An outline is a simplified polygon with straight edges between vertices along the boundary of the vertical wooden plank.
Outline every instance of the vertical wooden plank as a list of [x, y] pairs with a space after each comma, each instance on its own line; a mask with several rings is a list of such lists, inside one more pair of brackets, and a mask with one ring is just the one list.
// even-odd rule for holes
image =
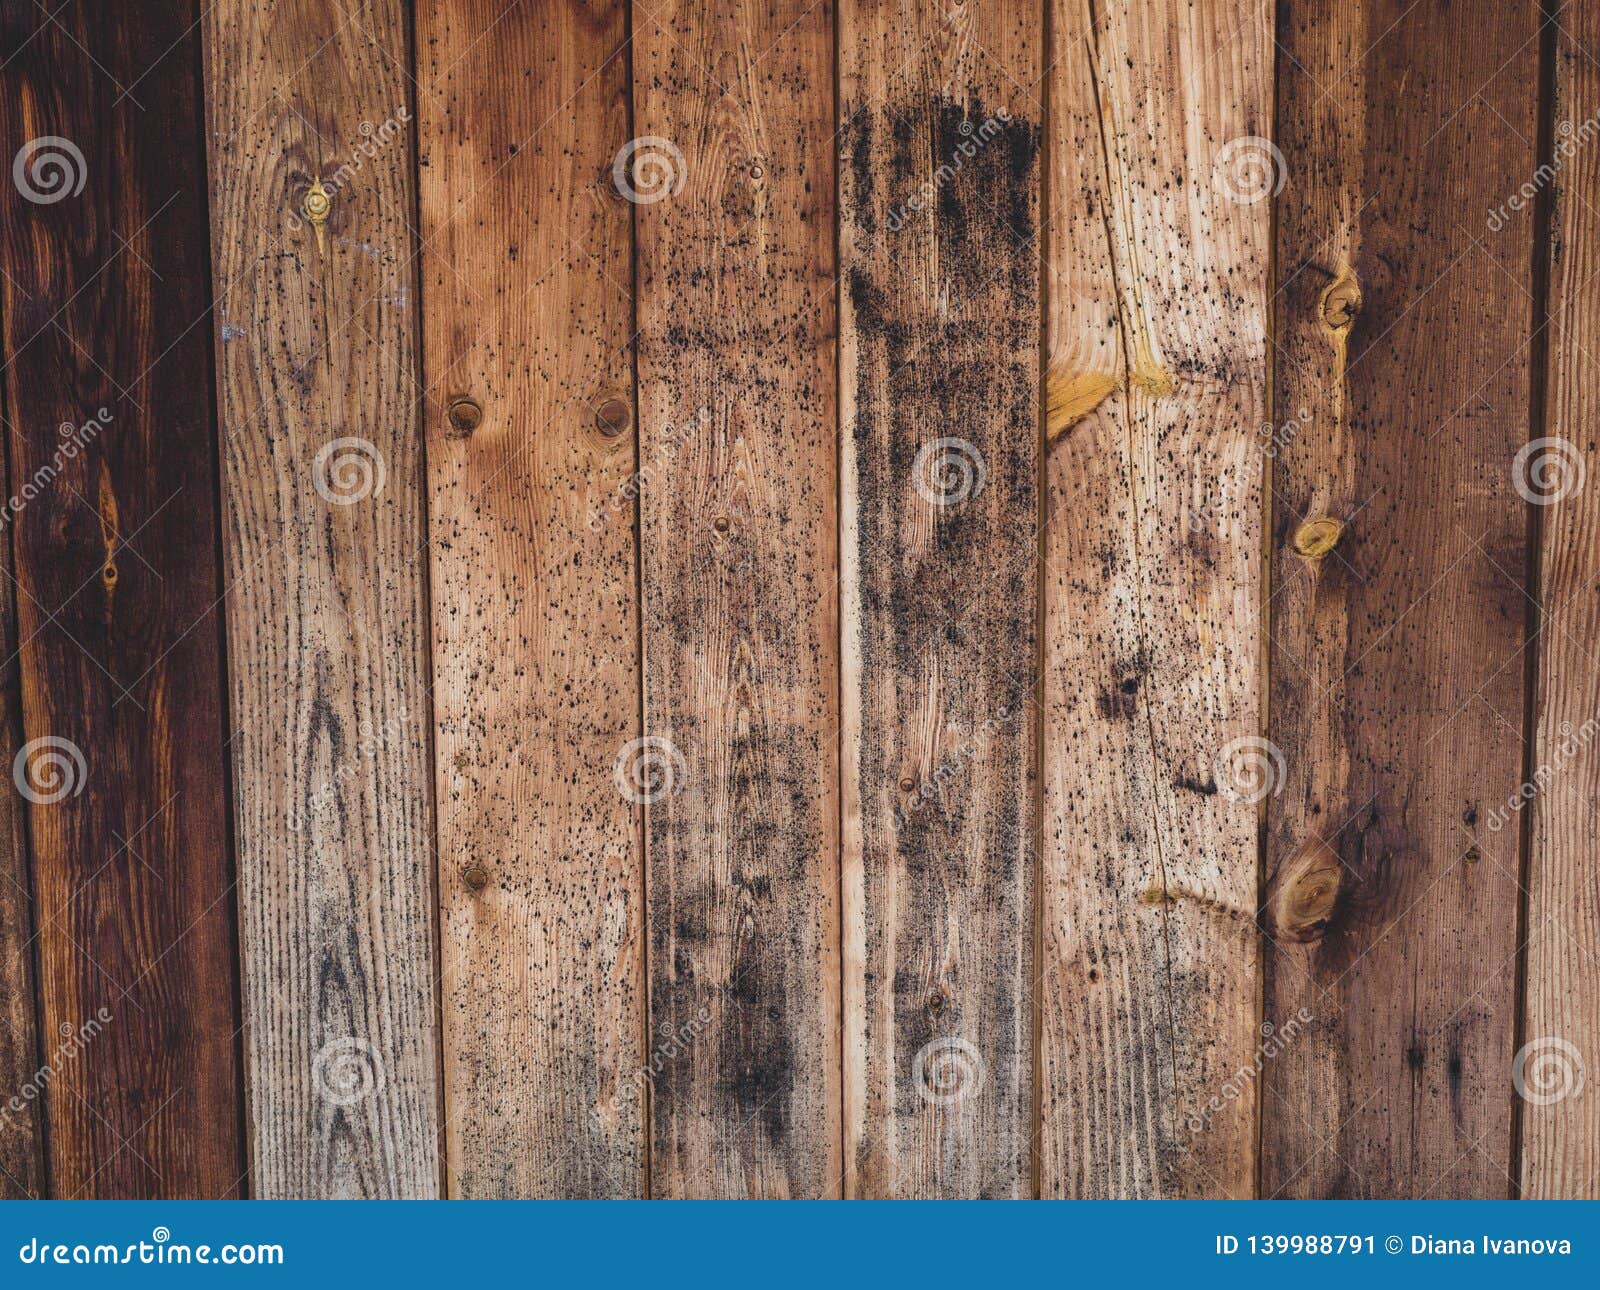
[[1043, 9], [1032, 0], [966, 6], [845, 0], [840, 12], [843, 515], [847, 1169], [849, 1194], [867, 1197], [1004, 1197], [1030, 1194], [1034, 1074], [1032, 997], [1037, 836], [1034, 685], [1037, 603], [1040, 129]]
[[[222, 446], [232, 737], [254, 1192], [259, 1197], [428, 1197], [438, 1192], [439, 1086], [435, 996], [433, 834], [422, 544], [423, 519], [412, 220], [415, 206], [408, 22], [398, 0], [223, 0], [208, 7], [205, 26], [219, 396]], [[314, 182], [331, 203], [321, 227], [305, 219]]]
[[637, 1196], [644, 1192], [643, 893], [640, 829], [614, 769], [639, 726], [631, 369], [630, 210], [610, 185], [611, 158], [628, 136], [628, 77], [622, 0], [506, 5], [495, 0], [423, 0], [417, 9], [427, 443], [430, 503], [449, 1191], [465, 1197]]
[[1100, 4], [1058, 0], [1053, 16], [1049, 278], [1048, 528], [1046, 533], [1044, 951], [1042, 994], [1041, 1194], [1072, 1197], [1250, 1196], [1254, 1191], [1256, 1087], [1236, 1076], [1254, 1060], [1260, 974], [1255, 922], [1260, 786], [1249, 779], [1260, 749], [1261, 563], [1264, 464], [1256, 432], [1266, 413], [1270, 201], [1277, 176], [1270, 140], [1272, 6], [1265, 0]]
[[[1496, 834], [1516, 835], [1523, 811], [1530, 821], [1525, 1019], [1512, 1069], [1521, 1118], [1520, 1194], [1549, 1200], [1600, 1196], [1600, 1104], [1592, 1087], [1600, 1072], [1600, 969], [1594, 950], [1600, 936], [1600, 889], [1593, 859], [1600, 797], [1600, 668], [1596, 668], [1593, 590], [1600, 581], [1600, 458], [1593, 429], [1599, 413], [1593, 357], [1600, 352], [1600, 313], [1593, 284], [1600, 187], [1600, 8], [1574, 5], [1555, 26], [1551, 174], [1534, 185], [1550, 194], [1552, 236], [1548, 252], [1547, 412], [1538, 443], [1517, 459], [1515, 476], [1538, 511], [1540, 615], [1531, 776], [1519, 801], [1499, 803], [1487, 823]], [[1496, 206], [1487, 217], [1492, 235], [1532, 227], [1537, 207], [1518, 190], [1516, 204]]]
[[[45, 1099], [49, 1080], [40, 1076], [42, 1062], [54, 1059], [54, 1039], [48, 1051], [42, 1050], [38, 1028], [38, 999], [34, 969], [35, 931], [26, 824], [26, 800], [0, 781], [0, 1090], [0, 1199], [39, 1199], [47, 1195], [44, 1162]], [[8, 528], [14, 518], [12, 506], [0, 510], [0, 771], [13, 766], [23, 741], [16, 627], [16, 590]], [[4, 425], [5, 442], [12, 440], [10, 421]], [[0, 413], [8, 406], [0, 395]]]
[[807, 0], [650, 0], [634, 7], [635, 134], [623, 171], [636, 200], [641, 460], [667, 465], [646, 478], [641, 508], [647, 789], [642, 792], [648, 847], [652, 1037], [691, 1036], [655, 1081], [652, 1103], [652, 1191], [659, 1196], [837, 1196], [840, 1186], [839, 1081], [835, 327], [832, 4]]
[[182, 0], [113, 7], [73, 0], [47, 11], [24, 0], [0, 4], [0, 123], [6, 156], [26, 178], [0, 187], [0, 236], [12, 493], [33, 482], [35, 494], [14, 518], [24, 719], [39, 925], [44, 1033], [54, 1038], [97, 1028], [54, 1068], [49, 1089], [53, 1190], [62, 1197], [233, 1197], [245, 1174], [240, 1142], [233, 910], [225, 808], [220, 611], [209, 355], [204, 152], [194, 126], [200, 115], [198, 5]]
[[1470, 23], [1446, 0], [1315, 2], [1285, 8], [1280, 34], [1278, 137], [1292, 170], [1279, 207], [1272, 611], [1270, 734], [1286, 777], [1270, 802], [1265, 927], [1269, 940], [1266, 1021], [1281, 1028], [1303, 1013], [1315, 1019], [1263, 1069], [1263, 1196], [1504, 1196], [1509, 1188], [1519, 831], [1489, 824], [1521, 783], [1527, 510], [1514, 485], [1513, 462], [1528, 433], [1533, 226], [1529, 217], [1486, 229], [1486, 215], [1535, 178], [1540, 9], [1532, 1], [1474, 8]]

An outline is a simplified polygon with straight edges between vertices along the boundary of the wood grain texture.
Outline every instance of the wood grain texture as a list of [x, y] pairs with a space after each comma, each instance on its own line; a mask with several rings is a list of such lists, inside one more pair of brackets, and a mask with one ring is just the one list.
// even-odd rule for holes
[[1048, 246], [1050, 434], [1045, 589], [1045, 741], [1040, 1186], [1045, 1197], [1250, 1196], [1254, 1192], [1256, 1087], [1227, 1088], [1255, 1056], [1260, 973], [1256, 928], [1258, 809], [1246, 771], [1261, 730], [1261, 560], [1264, 463], [1256, 431], [1266, 414], [1271, 175], [1238, 184], [1231, 160], [1243, 149], [1271, 160], [1263, 130], [1271, 101], [1271, 6], [1263, 0], [1098, 5], [1058, 2], [1052, 25], [1052, 224]]
[[[1600, 875], [1593, 861], [1600, 809], [1600, 661], [1597, 657], [1595, 587], [1600, 584], [1600, 457], [1594, 427], [1600, 414], [1593, 357], [1600, 352], [1600, 306], [1594, 287], [1600, 226], [1600, 136], [1600, 9], [1574, 5], [1555, 26], [1551, 240], [1548, 250], [1548, 315], [1545, 422], [1532, 433], [1550, 438], [1527, 457], [1524, 476], [1539, 507], [1539, 619], [1530, 802], [1500, 803], [1489, 827], [1514, 837], [1524, 811], [1530, 818], [1525, 1019], [1513, 1068], [1527, 1090], [1521, 1104], [1521, 1158], [1516, 1163], [1522, 1197], [1541, 1199], [1593, 1198], [1600, 1194], [1600, 1103], [1593, 1094], [1600, 1048]], [[1531, 228], [1537, 209], [1518, 195], [1517, 208], [1497, 207], [1489, 217], [1498, 234]]]
[[636, 206], [641, 461], [669, 463], [645, 481], [641, 507], [646, 737], [661, 780], [643, 795], [648, 849], [652, 1041], [690, 1036], [655, 1081], [652, 1102], [652, 1192], [659, 1196], [834, 1197], [840, 1189], [835, 310], [832, 5], [801, 0], [648, 0], [634, 7], [635, 135], [644, 138], [632, 172], [648, 200]]
[[[1504, 1196], [1510, 1187], [1511, 1070], [1517, 953], [1518, 829], [1492, 830], [1489, 811], [1512, 797], [1521, 781], [1527, 511], [1513, 484], [1513, 458], [1528, 436], [1532, 219], [1490, 233], [1484, 215], [1534, 178], [1540, 11], [1534, 2], [1478, 7], [1466, 23], [1457, 5], [1317, 1], [1285, 11], [1280, 31], [1277, 137], [1292, 170], [1279, 204], [1276, 411], [1270, 732], [1287, 774], [1269, 812], [1266, 1021], [1281, 1027], [1303, 1009], [1315, 1019], [1264, 1071], [1261, 1192], [1265, 1196]], [[1309, 922], [1298, 916], [1306, 873], [1323, 910]]]
[[424, 0], [417, 13], [427, 441], [430, 500], [449, 1192], [463, 1197], [629, 1197], [644, 1194], [643, 889], [640, 826], [613, 773], [620, 752], [638, 735], [639, 703], [632, 434], [630, 210], [609, 186], [611, 158], [628, 138], [628, 76], [621, 1], [507, 5], [487, 0]]
[[[46, 1122], [44, 1090], [36, 1076], [48, 1054], [41, 1050], [34, 960], [36, 947], [25, 800], [0, 781], [0, 1200], [41, 1199], [48, 1194], [44, 1155]], [[0, 770], [13, 766], [23, 740], [16, 626], [16, 592], [8, 533], [0, 532]], [[4, 438], [8, 444], [12, 433], [7, 421]], [[8, 508], [3, 523], [9, 527], [12, 517]]]
[[[409, 24], [397, 0], [346, 6], [327, 0], [224, 0], [208, 7], [204, 31], [207, 72], [230, 688], [253, 1192], [263, 1198], [422, 1197], [438, 1195], [440, 1178], [433, 831], [420, 436], [417, 415], [413, 125], [409, 102]], [[321, 243], [303, 211], [314, 180], [333, 195]]]
[[[16, 183], [0, 186], [0, 256], [11, 493], [35, 492], [13, 519], [25, 735], [34, 746], [31, 806], [45, 1045], [73, 1046], [54, 1060], [49, 1084], [51, 1176], [59, 1197], [234, 1197], [243, 1180], [236, 1039], [238, 1029], [231, 880], [225, 806], [219, 588], [209, 346], [204, 149], [194, 127], [200, 111], [198, 5], [177, 0], [111, 7], [72, 0], [47, 12], [26, 0], [0, 2], [0, 131], [8, 158], [32, 142], [30, 179], [50, 200], [27, 200]], [[48, 150], [66, 160], [65, 175], [39, 168]]]
[[1039, 234], [1042, 7], [1030, 0], [960, 7], [846, 0], [840, 11], [843, 502], [846, 1163], [849, 1195], [868, 1197], [1009, 1197], [1030, 1194], [1034, 1104], [1033, 979], [1037, 839], [1035, 675], [1039, 436]]

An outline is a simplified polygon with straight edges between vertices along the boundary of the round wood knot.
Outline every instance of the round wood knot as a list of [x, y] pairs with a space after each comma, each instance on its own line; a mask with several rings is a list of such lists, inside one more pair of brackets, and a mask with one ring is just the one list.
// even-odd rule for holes
[[1319, 315], [1323, 326], [1334, 336], [1342, 336], [1350, 330], [1362, 305], [1362, 295], [1359, 283], [1353, 271], [1347, 266], [1343, 266], [1334, 280], [1325, 287], [1319, 299]]
[[731, 529], [731, 520], [726, 516], [717, 516], [713, 521], [712, 526], [715, 532], [721, 535], [725, 535], [729, 533]]
[[620, 397], [611, 397], [604, 400], [595, 411], [595, 424], [600, 433], [606, 437], [613, 438], [621, 435], [628, 429], [631, 422], [630, 410], [626, 401]]
[[1341, 885], [1343, 869], [1336, 853], [1322, 837], [1313, 835], [1294, 852], [1273, 878], [1267, 897], [1272, 937], [1282, 941], [1306, 943], [1320, 939], [1334, 916]]
[[901, 776], [898, 782], [898, 786], [901, 792], [908, 794], [912, 792], [916, 787], [916, 780], [909, 775]]
[[1293, 536], [1293, 548], [1301, 555], [1309, 559], [1320, 559], [1334, 549], [1342, 534], [1343, 524], [1340, 520], [1327, 516], [1321, 516], [1302, 522]]
[[483, 416], [481, 406], [471, 398], [463, 397], [452, 400], [447, 409], [447, 420], [457, 436], [464, 437], [474, 432], [481, 424]]
[[480, 891], [487, 885], [488, 879], [487, 869], [478, 864], [474, 864], [465, 869], [462, 876], [468, 888], [474, 891]]

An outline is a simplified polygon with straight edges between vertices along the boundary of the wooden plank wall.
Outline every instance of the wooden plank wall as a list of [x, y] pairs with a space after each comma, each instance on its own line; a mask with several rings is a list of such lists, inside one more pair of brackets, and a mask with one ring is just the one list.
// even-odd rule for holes
[[1594, 210], [1600, 207], [1600, 20], [1589, 8], [1434, 0], [768, 0], [218, 0], [0, 5], [0, 404], [7, 498], [0, 519], [0, 753], [17, 789], [0, 804], [0, 1196], [795, 1197], [1595, 1196], [1600, 1122], [1581, 1089], [1597, 1054], [1595, 565]]

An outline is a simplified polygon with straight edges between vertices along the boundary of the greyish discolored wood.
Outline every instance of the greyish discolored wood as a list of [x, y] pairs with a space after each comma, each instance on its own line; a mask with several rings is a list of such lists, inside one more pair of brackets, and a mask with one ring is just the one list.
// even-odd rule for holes
[[861, 1197], [1012, 1197], [1030, 1194], [1034, 1098], [1033, 977], [1037, 839], [1035, 674], [1039, 436], [1039, 272], [1041, 4], [1028, 0], [959, 7], [845, 0], [840, 12], [843, 529], [845, 1024], [847, 1193]]
[[1272, 578], [1270, 730], [1286, 775], [1269, 808], [1265, 1020], [1281, 1028], [1303, 1014], [1313, 1020], [1263, 1068], [1261, 1192], [1265, 1197], [1495, 1197], [1509, 1189], [1518, 907], [1518, 828], [1490, 824], [1522, 780], [1527, 509], [1513, 481], [1513, 459], [1528, 437], [1533, 229], [1530, 214], [1493, 229], [1485, 217], [1535, 175], [1540, 7], [1531, 1], [1473, 8], [1470, 22], [1447, 1], [1315, 0], [1285, 8], [1279, 34], [1277, 137], [1290, 169], [1278, 207]]
[[1272, 153], [1261, 137], [1271, 100], [1271, 6], [1263, 0], [1100, 5], [1058, 0], [1053, 16], [1049, 276], [1049, 520], [1045, 540], [1045, 745], [1040, 1182], [1044, 1197], [1248, 1197], [1254, 1192], [1256, 1087], [1225, 1088], [1255, 1057], [1260, 966], [1255, 924], [1259, 808], [1249, 772], [1261, 752], [1261, 557], [1265, 464], [1256, 430], [1265, 417]]
[[629, 138], [625, 8], [621, 0], [572, 0], [508, 6], [498, 0], [422, 0], [417, 11], [424, 340], [431, 547], [449, 1193], [465, 1197], [637, 1197], [645, 1191], [645, 1096], [642, 843], [625, 773], [639, 718], [632, 414], [630, 212], [611, 183], [611, 159]]
[[635, 158], [638, 288], [642, 559], [646, 753], [661, 778], [645, 807], [648, 852], [652, 1037], [658, 1047], [686, 1036], [655, 1081], [652, 1102], [652, 1190], [657, 1196], [828, 1197], [840, 1191], [835, 322], [834, 302], [833, 11], [827, 0], [774, 0], [760, 7], [731, 0], [654, 0], [634, 7]]
[[[1600, 315], [1593, 280], [1600, 263], [1600, 157], [1595, 150], [1594, 115], [1600, 104], [1600, 8], [1572, 5], [1556, 24], [1553, 123], [1552, 239], [1549, 248], [1549, 317], [1545, 424], [1532, 432], [1552, 439], [1529, 454], [1523, 471], [1540, 506], [1539, 606], [1532, 780], [1538, 795], [1524, 808], [1498, 802], [1488, 822], [1497, 834], [1515, 834], [1520, 808], [1531, 812], [1524, 1023], [1514, 1069], [1529, 1094], [1521, 1103], [1520, 1195], [1530, 1199], [1591, 1199], [1600, 1194], [1600, 1004], [1600, 872], [1593, 860], [1600, 830], [1600, 676], [1595, 589], [1600, 583], [1600, 448], [1593, 428], [1600, 419], [1593, 355], [1600, 354]], [[1488, 218], [1506, 225], [1497, 232], [1524, 231], [1536, 217], [1531, 203], [1517, 209], [1498, 205]]]
[[[222, 0], [208, 7], [204, 26], [213, 199], [211, 205], [235, 809], [254, 1195], [267, 1198], [436, 1197], [440, 1185], [434, 874], [422, 539], [422, 464], [417, 413], [413, 120], [409, 105], [409, 30], [398, 0], [370, 0], [352, 12], [332, 0]], [[306, 218], [314, 183], [330, 200], [321, 230]]]

